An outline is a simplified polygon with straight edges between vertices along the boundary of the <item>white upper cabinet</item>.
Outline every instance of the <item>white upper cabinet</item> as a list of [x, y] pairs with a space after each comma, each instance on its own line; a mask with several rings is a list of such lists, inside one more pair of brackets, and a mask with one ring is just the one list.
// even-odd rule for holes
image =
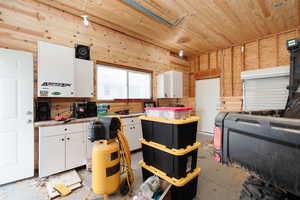
[[93, 97], [94, 95], [94, 72], [94, 65], [93, 61], [85, 60], [76, 58], [75, 61], [75, 97]]
[[172, 70], [173, 71], [168, 71], [157, 76], [157, 97], [160, 98], [182, 98], [183, 96], [183, 77], [182, 72], [180, 72]]
[[45, 42], [39, 41], [38, 44], [38, 97], [74, 97], [74, 65], [75, 49]]
[[40, 41], [38, 43], [38, 97], [87, 97], [89, 98], [94, 96], [94, 66], [93, 61], [78, 59], [75, 58], [75, 48], [71, 48], [63, 46]]

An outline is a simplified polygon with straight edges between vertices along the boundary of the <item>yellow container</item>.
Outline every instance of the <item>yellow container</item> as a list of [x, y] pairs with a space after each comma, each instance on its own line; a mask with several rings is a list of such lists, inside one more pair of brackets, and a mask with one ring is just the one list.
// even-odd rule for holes
[[119, 144], [114, 140], [100, 140], [95, 142], [93, 146], [92, 157], [92, 188], [94, 193], [101, 195], [106, 195], [110, 194], [114, 192], [119, 188], [120, 182], [120, 163], [119, 148]]
[[178, 179], [167, 176], [166, 173], [165, 173], [158, 169], [152, 166], [148, 165], [143, 161], [139, 161], [140, 168], [141, 167], [145, 169], [159, 177], [164, 180], [177, 187], [181, 187], [185, 185], [200, 174], [201, 173], [201, 169], [200, 168], [196, 168], [193, 172], [189, 173], [185, 178], [182, 178]]

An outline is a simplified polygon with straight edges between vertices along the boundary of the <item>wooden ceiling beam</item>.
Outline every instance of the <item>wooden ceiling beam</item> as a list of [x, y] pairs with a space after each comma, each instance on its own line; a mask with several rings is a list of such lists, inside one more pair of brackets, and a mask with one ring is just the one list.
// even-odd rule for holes
[[39, 2], [64, 11], [73, 15], [78, 16], [85, 14], [89, 15], [90, 21], [122, 33], [129, 36], [168, 50], [175, 52], [183, 49], [188, 56], [195, 55], [214, 50], [234, 45], [253, 38], [258, 38], [296, 27], [300, 25], [300, 0], [293, 0], [285, 1], [284, 7], [272, 7], [270, 2], [265, 0], [214, 0], [206, 1], [200, 4], [195, 0], [134, 0], [152, 11], [170, 21], [186, 15], [185, 20], [173, 29], [147, 16], [128, 6], [123, 5], [122, 1], [116, 0], [35, 0]]
[[[124, 28], [124, 27], [114, 23], [106, 20], [97, 16], [93, 15], [89, 13], [88, 15], [91, 22], [104, 26], [108, 28], [126, 35], [136, 39], [144, 41], [156, 46], [175, 52], [179, 51], [181, 48], [179, 45], [175, 48], [166, 43], [164, 43], [158, 40], [155, 40], [144, 35], [142, 35], [129, 29]], [[86, 12], [70, 6], [61, 2], [54, 0], [37, 0], [38, 2], [69, 13], [76, 16], [80, 17], [83, 15], [87, 14]], [[199, 52], [194, 50], [192, 50], [187, 47], [185, 49], [185, 54], [188, 55], [194, 55], [199, 54]]]

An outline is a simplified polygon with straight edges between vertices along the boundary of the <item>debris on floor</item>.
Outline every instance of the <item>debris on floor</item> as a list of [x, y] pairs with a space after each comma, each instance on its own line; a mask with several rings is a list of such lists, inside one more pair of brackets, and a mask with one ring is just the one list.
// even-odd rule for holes
[[47, 182], [46, 183], [47, 190], [49, 195], [49, 198], [52, 199], [59, 196], [64, 196], [72, 192], [69, 192], [82, 186], [81, 181], [82, 183], [81, 179], [75, 169], [70, 171], [64, 172], [56, 175], [50, 176]]
[[156, 176], [151, 176], [142, 184], [138, 190], [137, 194], [133, 197], [133, 200], [145, 200], [152, 199], [152, 197], [155, 191], [159, 188], [160, 184], [160, 181], [158, 177]]
[[160, 180], [160, 178], [156, 176], [151, 176], [142, 184], [136, 192], [132, 200], [153, 200], [168, 199], [166, 198], [165, 198], [169, 189], [171, 186], [171, 184], [168, 184], [166, 181]]

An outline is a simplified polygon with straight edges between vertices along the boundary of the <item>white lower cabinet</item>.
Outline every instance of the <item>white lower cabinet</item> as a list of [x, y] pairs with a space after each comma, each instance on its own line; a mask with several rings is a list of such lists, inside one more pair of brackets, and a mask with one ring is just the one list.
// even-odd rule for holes
[[91, 160], [92, 158], [92, 146], [93, 146], [91, 141], [89, 140], [88, 139], [88, 135], [90, 123], [85, 123], [84, 125], [85, 129], [86, 137], [85, 135], [86, 147], [86, 156], [87, 160]]
[[85, 134], [82, 132], [78, 133], [75, 133], [66, 135], [66, 169], [71, 169], [76, 167], [81, 166], [86, 164], [86, 146], [84, 138]]
[[141, 144], [139, 141], [140, 138], [142, 138], [142, 133], [141, 120], [138, 118], [126, 118], [122, 120], [125, 126], [124, 130], [124, 134], [127, 140], [129, 145], [130, 151], [136, 150], [141, 148]]
[[63, 135], [57, 135], [59, 136], [54, 136], [44, 137], [40, 138], [40, 150], [39, 155], [40, 153], [39, 166], [39, 176], [42, 177], [52, 174], [54, 174], [65, 170], [65, 136]]
[[39, 129], [39, 177], [43, 177], [74, 168], [85, 165], [87, 159], [86, 130], [84, 124], [80, 124], [62, 125], [57, 126], [41, 127]]

